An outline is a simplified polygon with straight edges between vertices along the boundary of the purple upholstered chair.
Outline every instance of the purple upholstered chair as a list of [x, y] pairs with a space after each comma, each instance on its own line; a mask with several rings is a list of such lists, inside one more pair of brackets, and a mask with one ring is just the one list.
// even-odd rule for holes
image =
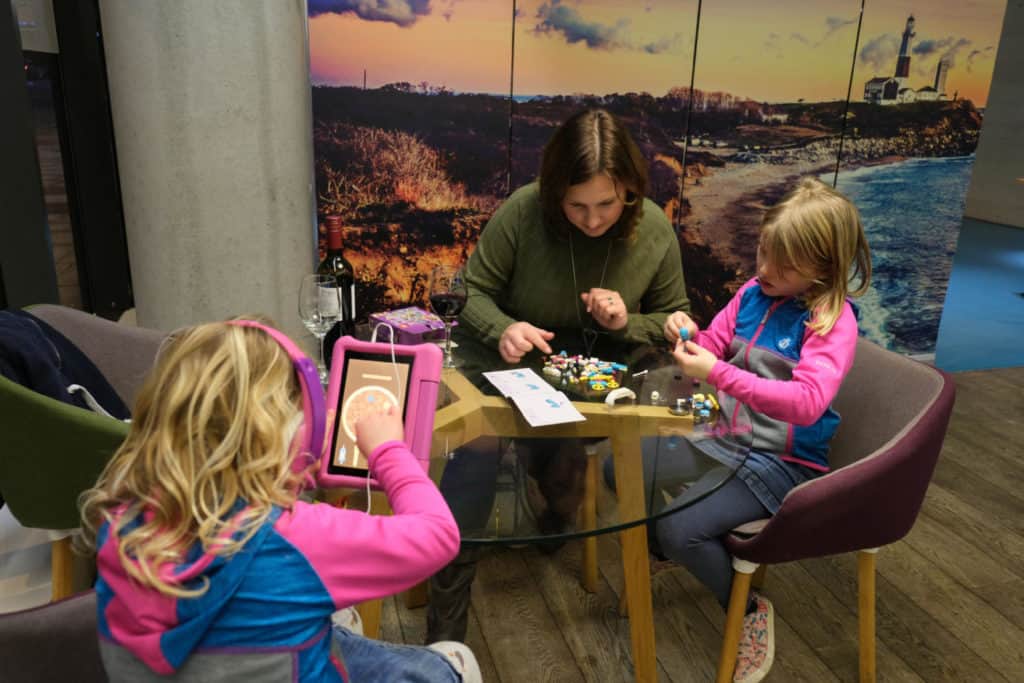
[[288, 649], [230, 649], [194, 652], [176, 673], [166, 676], [155, 674], [126, 650], [98, 638], [96, 592], [88, 591], [38, 607], [0, 615], [0, 680], [6, 683], [72, 682], [77, 683], [108, 683], [104, 662], [115, 664], [122, 680], [130, 680], [134, 683], [260, 683], [294, 680], [296, 651]]
[[763, 577], [764, 565], [858, 551], [860, 681], [875, 681], [875, 554], [879, 548], [903, 538], [914, 524], [940, 453], [954, 401], [955, 385], [947, 374], [861, 339], [858, 343], [855, 362], [833, 405], [843, 418], [830, 451], [831, 473], [790, 490], [776, 516], [736, 528], [726, 542], [734, 558], [735, 571], [717, 677], [719, 683], [732, 681], [744, 610], [755, 570]]
[[40, 681], [54, 681], [84, 683], [104, 683], [108, 680], [102, 664], [98, 647], [96, 617], [96, 595], [90, 591], [38, 607], [0, 615], [0, 678], [7, 683], [36, 683]]

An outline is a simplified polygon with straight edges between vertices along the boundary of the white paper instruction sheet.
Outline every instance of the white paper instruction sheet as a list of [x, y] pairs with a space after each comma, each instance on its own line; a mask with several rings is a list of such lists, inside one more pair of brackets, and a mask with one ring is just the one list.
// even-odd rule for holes
[[534, 427], [573, 422], [584, 421], [585, 417], [575, 408], [565, 394], [557, 390], [531, 369], [513, 369], [509, 370], [486, 372], [482, 373], [504, 396], [512, 400], [528, 423]]

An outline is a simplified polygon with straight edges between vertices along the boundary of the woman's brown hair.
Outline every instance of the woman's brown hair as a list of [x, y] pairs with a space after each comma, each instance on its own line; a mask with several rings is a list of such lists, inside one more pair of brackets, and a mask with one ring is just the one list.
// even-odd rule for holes
[[559, 127], [544, 148], [539, 181], [540, 197], [546, 227], [558, 237], [564, 239], [573, 227], [566, 217], [561, 204], [570, 186], [586, 182], [600, 174], [608, 175], [616, 184], [617, 190], [626, 193], [621, 198], [625, 204], [622, 215], [607, 234], [619, 239], [630, 239], [642, 215], [644, 197], [648, 189], [648, 176], [647, 165], [638, 147], [627, 130], [615, 116], [605, 110], [591, 109], [576, 113]]

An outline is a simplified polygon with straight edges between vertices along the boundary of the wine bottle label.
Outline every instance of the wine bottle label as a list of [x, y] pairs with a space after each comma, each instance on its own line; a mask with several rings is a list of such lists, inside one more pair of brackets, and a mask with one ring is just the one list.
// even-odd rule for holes
[[341, 317], [341, 293], [339, 289], [335, 287], [319, 287], [318, 306], [320, 314], [323, 319], [337, 319]]

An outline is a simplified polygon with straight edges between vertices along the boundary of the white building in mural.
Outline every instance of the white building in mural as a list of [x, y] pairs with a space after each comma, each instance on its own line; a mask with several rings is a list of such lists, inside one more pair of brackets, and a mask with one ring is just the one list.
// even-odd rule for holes
[[918, 101], [935, 101], [948, 99], [945, 92], [946, 79], [950, 64], [945, 58], [939, 60], [933, 85], [914, 89], [908, 85], [910, 69], [912, 40], [915, 36], [915, 20], [912, 14], [908, 17], [902, 37], [901, 44], [894, 75], [890, 77], [873, 77], [864, 84], [864, 101], [871, 103], [885, 105], [899, 104]]

